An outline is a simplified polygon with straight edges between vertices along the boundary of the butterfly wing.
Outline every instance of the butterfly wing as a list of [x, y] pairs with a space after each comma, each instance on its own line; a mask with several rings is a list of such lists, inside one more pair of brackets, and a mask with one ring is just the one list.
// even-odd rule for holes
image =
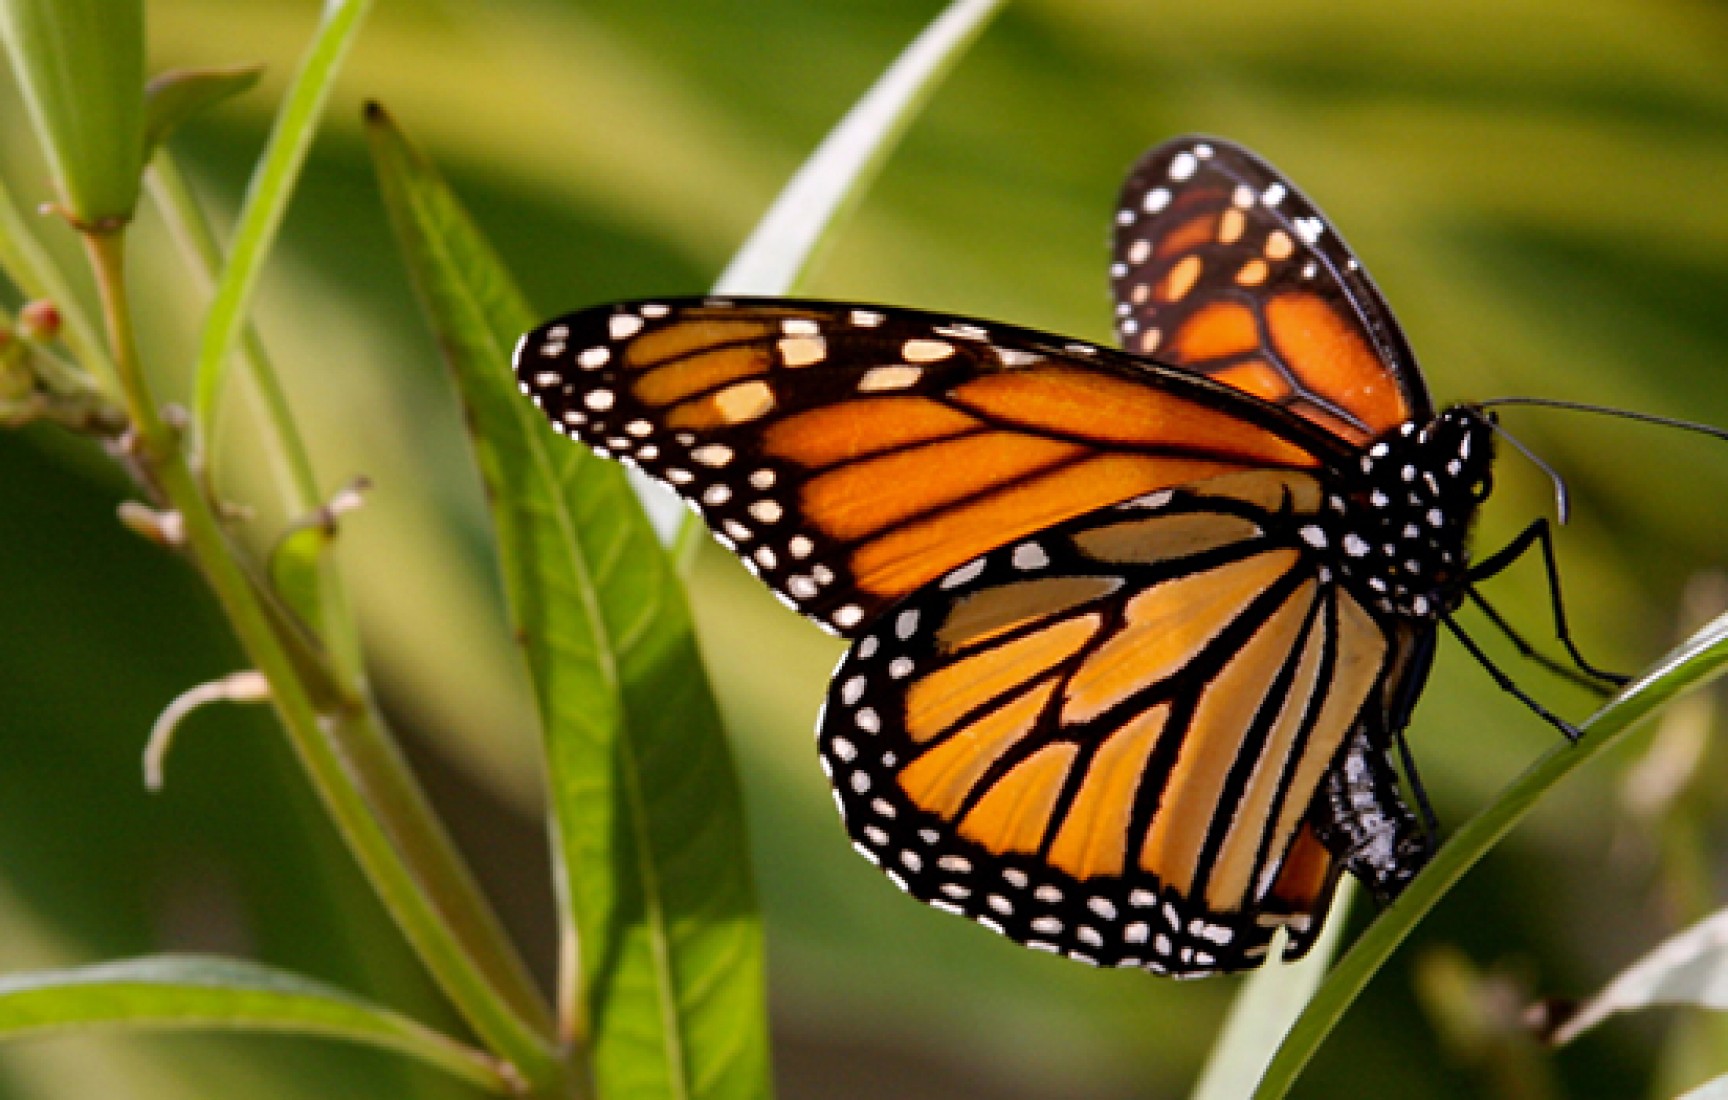
[[1279, 404], [1358, 445], [1412, 418], [1425, 424], [1434, 413], [1413, 354], [1384, 300], [1344, 241], [1308, 199], [1271, 166], [1238, 145], [1217, 138], [1189, 136], [1155, 147], [1138, 162], [1124, 185], [1116, 219], [1111, 275], [1120, 336], [1127, 349], [1199, 372]]
[[836, 672], [819, 732], [822, 755], [855, 845], [908, 893], [1026, 943], [1096, 963], [1192, 977], [1258, 965], [1277, 926], [1290, 931], [1292, 956], [1307, 950], [1329, 900], [1339, 866], [1309, 811], [1354, 733], [1374, 710], [1396, 656], [1388, 630], [1344, 588], [1298, 534], [1322, 502], [1320, 481], [1307, 472], [1260, 472], [1230, 475], [1108, 506], [973, 558], [904, 600], [856, 640]]
[[783, 600], [830, 630], [852, 634], [899, 600], [989, 550], [1115, 502], [1169, 487], [1249, 469], [1311, 470], [1350, 459], [1344, 444], [1284, 410], [1188, 372], [1030, 330], [915, 311], [815, 302], [760, 300], [737, 304], [690, 299], [610, 305], [559, 318], [526, 335], [516, 354], [519, 383], [559, 430], [672, 486]]

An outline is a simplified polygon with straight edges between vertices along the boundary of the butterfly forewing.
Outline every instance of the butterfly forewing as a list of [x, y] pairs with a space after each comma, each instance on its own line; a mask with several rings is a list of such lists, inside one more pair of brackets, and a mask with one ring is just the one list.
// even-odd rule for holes
[[1310, 808], [1385, 674], [1391, 647], [1379, 625], [1310, 553], [1296, 529], [1322, 503], [1321, 485], [1308, 474], [1262, 472], [1227, 476], [1109, 506], [978, 556], [896, 605], [857, 640], [837, 671], [820, 730], [821, 750], [856, 846], [907, 892], [1029, 944], [1096, 963], [1191, 976], [1256, 966], [1277, 926], [1288, 927], [1296, 954], [1306, 949], [1330, 896], [1337, 865], [1308, 822]]
[[559, 429], [669, 485], [692, 505], [720, 538], [787, 603], [832, 630], [852, 634], [893, 603], [980, 554], [1102, 506], [1161, 489], [1247, 469], [1310, 469], [1346, 454], [1341, 444], [1289, 413], [1202, 378], [1111, 351], [1023, 329], [914, 311], [818, 302], [664, 300], [603, 307], [562, 317], [525, 336], [515, 361], [520, 385]]
[[1114, 233], [1112, 276], [1118, 327], [1124, 348], [1205, 374], [1283, 406], [1358, 444], [1412, 419], [1427, 422], [1433, 410], [1410, 349], [1379, 292], [1334, 228], [1296, 188], [1258, 157], [1233, 143], [1211, 137], [1186, 137], [1155, 147], [1134, 167], [1122, 191]]

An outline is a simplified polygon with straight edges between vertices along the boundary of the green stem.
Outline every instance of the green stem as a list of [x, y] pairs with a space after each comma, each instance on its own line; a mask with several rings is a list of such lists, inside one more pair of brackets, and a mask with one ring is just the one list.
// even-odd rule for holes
[[0, 267], [27, 296], [52, 301], [63, 318], [60, 338], [84, 369], [112, 396], [118, 380], [116, 368], [110, 360], [94, 325], [49, 255], [31, 232], [4, 183], [0, 179]]
[[[322, 502], [309, 452], [296, 427], [287, 396], [254, 324], [247, 320], [240, 330], [238, 354], [250, 395], [257, 400], [257, 414], [269, 437], [259, 446], [270, 463], [288, 515], [298, 518], [311, 514]], [[150, 193], [200, 290], [214, 299], [225, 260], [216, 237], [182, 170], [164, 147], [152, 159], [146, 181]], [[322, 602], [322, 641], [330, 648], [343, 679], [357, 683], [364, 675], [357, 622], [339, 570], [327, 557], [319, 573], [319, 595]], [[213, 450], [219, 441], [205, 437], [200, 443]], [[206, 462], [206, 476], [214, 463]]]
[[[273, 446], [265, 448], [276, 469], [277, 480], [291, 515], [306, 515], [321, 503], [309, 452], [296, 431], [285, 392], [267, 356], [254, 324], [248, 320], [242, 326], [237, 354], [246, 376], [253, 384], [261, 406], [261, 420], [272, 435]], [[225, 260], [220, 245], [178, 162], [163, 148], [152, 158], [146, 179], [148, 190], [201, 293], [214, 296]], [[203, 440], [205, 447], [215, 447], [215, 440]]]
[[182, 517], [188, 551], [203, 572], [252, 662], [269, 680], [273, 702], [291, 742], [344, 839], [412, 946], [455, 1006], [491, 1050], [520, 1073], [526, 1095], [551, 1098], [567, 1094], [567, 1067], [554, 1043], [550, 1014], [401, 758], [368, 705], [353, 703], [322, 714], [293, 654], [279, 636], [270, 611], [234, 553], [184, 457], [176, 431], [158, 413], [138, 357], [124, 274], [124, 237], [118, 233], [90, 233], [84, 237], [101, 296], [118, 376], [134, 427], [134, 457]]

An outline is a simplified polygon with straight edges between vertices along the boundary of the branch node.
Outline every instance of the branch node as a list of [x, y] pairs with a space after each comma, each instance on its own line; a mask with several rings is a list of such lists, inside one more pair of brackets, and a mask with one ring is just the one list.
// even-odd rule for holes
[[117, 512], [120, 522], [130, 530], [159, 545], [171, 549], [179, 549], [185, 545], [185, 527], [183, 518], [178, 511], [154, 509], [146, 505], [133, 501], [124, 501], [118, 507]]
[[269, 685], [263, 674], [255, 670], [243, 670], [218, 680], [196, 686], [181, 694], [165, 708], [152, 727], [143, 756], [145, 787], [153, 793], [162, 790], [166, 757], [178, 726], [194, 711], [209, 704], [218, 702], [253, 703], [266, 701], [269, 697]]

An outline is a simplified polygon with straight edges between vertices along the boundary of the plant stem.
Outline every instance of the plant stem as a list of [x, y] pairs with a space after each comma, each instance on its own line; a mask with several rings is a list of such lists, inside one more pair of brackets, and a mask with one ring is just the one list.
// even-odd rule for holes
[[64, 320], [61, 339], [81, 365], [110, 396], [115, 396], [116, 371], [80, 301], [25, 221], [4, 182], [0, 178], [0, 267], [26, 296], [49, 299], [59, 310]]
[[[257, 402], [257, 417], [269, 435], [261, 449], [270, 463], [284, 507], [291, 517], [309, 516], [322, 502], [308, 450], [296, 427], [284, 389], [254, 325], [248, 320], [241, 328], [237, 351], [249, 393]], [[168, 150], [163, 148], [152, 158], [145, 183], [199, 288], [214, 299], [225, 258], [216, 237], [185, 176]], [[329, 649], [343, 680], [358, 681], [364, 674], [356, 619], [339, 570], [327, 559], [319, 571], [318, 588], [323, 607], [321, 640]], [[219, 440], [205, 438], [198, 442], [208, 452], [216, 450]], [[207, 460], [204, 472], [208, 482], [213, 464]], [[218, 493], [221, 487], [211, 484], [210, 493]]]
[[234, 552], [183, 455], [177, 431], [157, 411], [138, 357], [124, 273], [124, 235], [91, 232], [84, 237], [100, 293], [118, 376], [134, 429], [134, 459], [182, 517], [188, 551], [205, 576], [255, 667], [268, 678], [273, 702], [299, 758], [344, 839], [414, 949], [455, 1006], [487, 1046], [522, 1075], [525, 1095], [550, 1098], [568, 1094], [568, 1074], [545, 1003], [370, 705], [356, 695], [321, 710], [296, 655], [284, 641], [264, 597]]
[[[291, 516], [312, 512], [321, 502], [308, 450], [294, 428], [286, 394], [269, 361], [255, 327], [248, 320], [240, 330], [237, 353], [246, 375], [252, 381], [261, 406], [260, 419], [273, 436], [267, 456], [272, 462], [279, 490]], [[165, 149], [159, 149], [151, 160], [146, 178], [147, 188], [201, 293], [213, 297], [225, 259], [220, 244], [176, 159]], [[216, 439], [201, 440], [202, 447], [215, 449]]]

